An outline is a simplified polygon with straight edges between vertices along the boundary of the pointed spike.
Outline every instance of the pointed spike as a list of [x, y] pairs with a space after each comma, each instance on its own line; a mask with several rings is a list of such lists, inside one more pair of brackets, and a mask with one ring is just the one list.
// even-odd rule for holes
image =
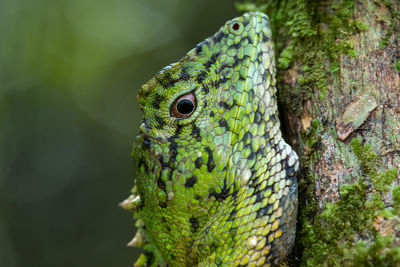
[[119, 204], [120, 207], [127, 210], [132, 211], [133, 211], [137, 208], [140, 203], [140, 196], [132, 195], [129, 196], [129, 197], [120, 203]]
[[147, 261], [147, 257], [142, 253], [142, 255], [141, 253], [137, 261], [135, 262], [134, 267], [141, 267], [146, 266]]
[[141, 219], [137, 219], [135, 223], [135, 227], [138, 228], [143, 228], [144, 227], [144, 223]]
[[144, 240], [144, 238], [140, 231], [138, 231], [135, 236], [127, 245], [129, 247], [135, 247], [139, 248], [143, 246]]

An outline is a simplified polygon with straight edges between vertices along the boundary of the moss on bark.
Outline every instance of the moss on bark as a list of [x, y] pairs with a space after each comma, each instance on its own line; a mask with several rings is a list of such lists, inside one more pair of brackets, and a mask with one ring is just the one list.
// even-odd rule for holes
[[[293, 265], [314, 266], [320, 265], [331, 266], [337, 265], [352, 266], [400, 266], [400, 189], [399, 185], [400, 153], [400, 79], [399, 75], [400, 43], [400, 24], [399, 3], [393, 0], [369, 1], [340, 0], [320, 1], [301, 0], [273, 1], [256, 1], [237, 2], [237, 9], [244, 11], [261, 10], [269, 15], [275, 37], [278, 67], [280, 112], [288, 141], [292, 143], [301, 157], [302, 167], [299, 179], [299, 210], [297, 238], [293, 258]], [[353, 118], [357, 123], [348, 122], [345, 126], [346, 135], [341, 135], [340, 116], [355, 103], [367, 112], [362, 115], [354, 114]], [[368, 107], [371, 98], [375, 105]], [[363, 102], [359, 99], [370, 99]]]

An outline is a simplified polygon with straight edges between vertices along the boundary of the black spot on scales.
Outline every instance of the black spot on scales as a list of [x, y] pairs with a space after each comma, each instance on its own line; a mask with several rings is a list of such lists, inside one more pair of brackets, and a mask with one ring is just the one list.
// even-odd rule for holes
[[166, 208], [167, 207], [167, 203], [165, 202], [159, 202], [159, 206], [162, 208]]
[[230, 187], [227, 187], [226, 183], [223, 184], [225, 185], [221, 188], [221, 192], [219, 193], [216, 192], [214, 188], [209, 189], [209, 198], [213, 197], [218, 201], [222, 201], [226, 199], [229, 195]]
[[295, 171], [295, 166], [291, 166], [293, 167], [286, 167], [286, 176], [288, 177], [295, 176], [296, 172]]
[[243, 61], [238, 59], [237, 55], [234, 55], [234, 59], [232, 67], [233, 69], [242, 63]]
[[144, 160], [143, 158], [140, 158], [138, 162], [139, 169], [142, 165], [143, 167], [145, 172], [147, 173], [149, 170], [149, 168], [147, 164]]
[[221, 101], [221, 102], [218, 103], [218, 107], [219, 106], [227, 110], [230, 109], [230, 108], [226, 102]]
[[271, 213], [272, 213], [273, 209], [273, 204], [269, 204], [265, 207], [261, 208], [257, 211], [256, 218], [259, 218], [265, 215], [267, 215]]
[[228, 132], [229, 128], [229, 127], [227, 122], [223, 117], [219, 122], [219, 126], [221, 127], [225, 127]]
[[176, 141], [174, 141], [178, 138], [182, 131], [182, 126], [178, 126], [175, 131], [174, 135], [166, 139], [170, 142], [169, 152], [170, 158], [170, 162], [173, 161], [175, 161], [175, 157], [176, 157], [178, 153], [177, 152], [178, 145]]
[[197, 54], [199, 54], [203, 51], [203, 47], [208, 45], [209, 43], [208, 39], [205, 40], [196, 45], [195, 50]]
[[205, 94], [208, 94], [210, 90], [209, 91], [209, 86], [207, 84], [203, 84], [202, 89]]
[[152, 103], [153, 107], [156, 109], [160, 109], [160, 106], [161, 102], [165, 100], [165, 96], [161, 95], [157, 93], [154, 96]]
[[[269, 136], [270, 138], [269, 134], [269, 133], [270, 132], [266, 131], [263, 136], [265, 140], [269, 140]], [[270, 145], [269, 142], [268, 144]]]
[[214, 64], [220, 53], [216, 53], [211, 56], [210, 60], [209, 60], [202, 65], [207, 69], [208, 69]]
[[218, 88], [220, 84], [220, 79], [216, 80], [213, 80], [211, 83], [211, 84], [214, 88]]
[[210, 60], [208, 61], [202, 65], [207, 69], [209, 69], [214, 62]]
[[264, 197], [264, 191], [258, 191], [254, 194], [256, 194], [256, 198], [255, 203], [259, 202], [263, 202], [262, 201]]
[[164, 88], [169, 88], [175, 85], [179, 80], [177, 79], [173, 79], [168, 72], [163, 77], [159, 78], [157, 78], [157, 82]]
[[234, 208], [230, 213], [228, 218], [227, 221], [233, 221], [234, 220], [237, 213], [237, 212]]
[[170, 146], [170, 150], [175, 150], [176, 152], [178, 145], [175, 141], [174, 139], [172, 142], [171, 140]]
[[150, 139], [146, 137], [143, 139], [143, 144], [145, 149], [146, 147], [146, 149], [151, 147], [152, 145], [152, 143]]
[[180, 80], [186, 81], [190, 80], [191, 77], [187, 70], [187, 68], [183, 68], [180, 74]]
[[163, 181], [161, 177], [161, 172], [160, 175], [158, 179], [157, 180], [157, 185], [160, 189], [166, 193], [167, 193], [166, 189], [166, 185], [164, 181]]
[[238, 44], [233, 44], [229, 47], [236, 49], [237, 50], [242, 46], [241, 42], [236, 43]]
[[160, 156], [159, 159], [159, 161], [163, 170], [169, 167], [169, 166], [168, 162], [165, 162], [163, 156]]
[[195, 161], [195, 164], [196, 168], [200, 169], [201, 165], [202, 167], [203, 162], [202, 157], [198, 157]]
[[192, 124], [192, 128], [191, 133], [192, 137], [196, 138], [196, 140], [200, 141], [201, 139], [200, 133], [200, 129], [195, 125], [197, 124]]
[[215, 167], [216, 166], [213, 159], [213, 155], [211, 149], [208, 147], [206, 147], [205, 150], [208, 154], [207, 168], [208, 172], [211, 172]]
[[196, 231], [199, 227], [199, 223], [197, 218], [193, 217], [192, 216], [189, 220], [189, 221], [191, 225], [191, 229], [192, 233], [196, 232]]
[[262, 121], [262, 114], [257, 110], [255, 114], [254, 121], [257, 125], [258, 124]]
[[[168, 176], [170, 182], [171, 180], [172, 182], [172, 177], [175, 170], [171, 170], [169, 173], [169, 178]], [[174, 160], [175, 160], [175, 159], [174, 158]]]
[[196, 78], [196, 82], [200, 84], [204, 83], [203, 82], [207, 77], [207, 72], [205, 71], [201, 71], [197, 77]]
[[249, 160], [251, 160], [255, 159], [256, 155], [255, 151], [254, 153], [253, 151], [248, 157]]
[[158, 129], [162, 129], [164, 128], [166, 124], [165, 120], [161, 117], [159, 115], [155, 114], [154, 117], [157, 123], [156, 128]]
[[196, 54], [200, 54], [201, 53], [203, 48], [202, 43], [199, 43], [198, 46], [197, 44], [195, 48]]
[[215, 42], [215, 43], [219, 43], [225, 35], [222, 31], [220, 31], [216, 33], [213, 37], [213, 38]]
[[264, 42], [264, 43], [269, 41], [271, 39], [269, 37], [264, 34], [262, 36], [262, 42]]
[[192, 177], [187, 180], [186, 179], [185, 187], [189, 188], [193, 187], [196, 182], [197, 182], [197, 178], [196, 176], [192, 176]]

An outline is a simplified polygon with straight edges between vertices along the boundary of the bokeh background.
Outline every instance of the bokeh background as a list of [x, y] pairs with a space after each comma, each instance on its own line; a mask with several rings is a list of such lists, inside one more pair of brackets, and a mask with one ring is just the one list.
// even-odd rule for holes
[[130, 150], [142, 116], [136, 105], [136, 95], [140, 86], [164, 66], [176, 61], [199, 42], [216, 31], [227, 20], [237, 15], [232, 0], [69, 0], [0, 0], [0, 267], [39, 266], [131, 266], [139, 251], [125, 246], [135, 233], [131, 214], [119, 208], [116, 204], [128, 196], [134, 180], [134, 171], [131, 163]]

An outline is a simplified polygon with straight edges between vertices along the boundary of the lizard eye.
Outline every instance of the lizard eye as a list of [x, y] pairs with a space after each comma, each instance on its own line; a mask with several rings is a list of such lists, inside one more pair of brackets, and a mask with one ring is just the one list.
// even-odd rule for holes
[[240, 22], [239, 21], [235, 21], [232, 25], [231, 23], [230, 30], [231, 32], [237, 35], [237, 34], [241, 34], [243, 30], [243, 24]]
[[197, 103], [196, 98], [193, 92], [192, 92], [187, 93], [187, 94], [179, 96], [174, 102], [171, 107], [171, 111], [170, 112], [173, 117], [180, 118], [186, 118], [188, 117], [195, 111]]

